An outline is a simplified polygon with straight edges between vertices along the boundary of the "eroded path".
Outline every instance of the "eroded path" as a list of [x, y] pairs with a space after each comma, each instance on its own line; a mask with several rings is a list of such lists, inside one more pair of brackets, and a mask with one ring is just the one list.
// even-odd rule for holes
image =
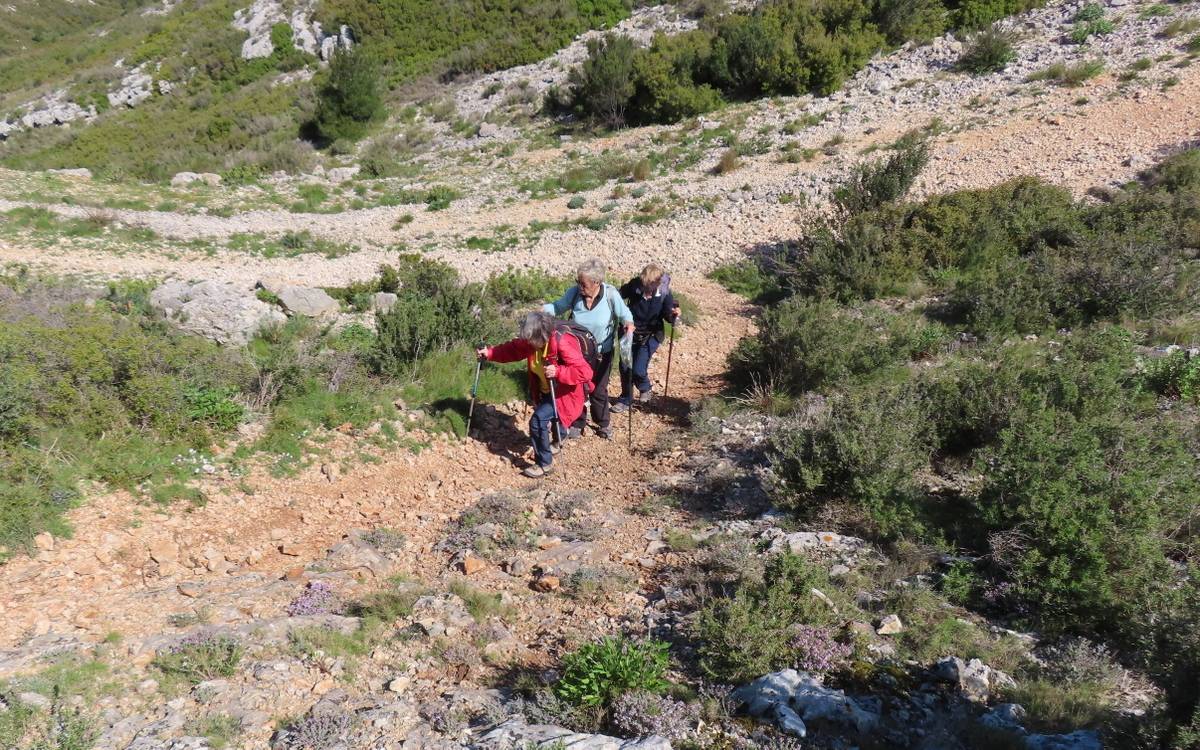
[[[33, 559], [19, 558], [0, 568], [0, 649], [54, 634], [96, 643], [110, 633], [120, 633], [131, 657], [143, 652], [140, 639], [171, 630], [170, 618], [208, 607], [217, 623], [235, 624], [280, 614], [288, 599], [265, 593], [264, 585], [324, 556], [327, 548], [352, 529], [391, 528], [409, 537], [398, 568], [402, 574], [425, 581], [461, 575], [435, 546], [451, 531], [459, 513], [488, 491], [534, 486], [518, 475], [509, 450], [523, 450], [526, 411], [503, 407], [483, 417], [476, 439], [459, 442], [444, 440], [417, 455], [401, 449], [382, 455], [380, 464], [356, 463], [329, 481], [318, 464], [292, 478], [276, 479], [259, 470], [240, 480], [220, 473], [201, 484], [210, 501], [202, 507], [157, 508], [118, 493], [94, 497], [69, 515], [75, 538], [56, 540]], [[744, 301], [703, 280], [676, 277], [676, 286], [698, 301], [704, 317], [676, 340], [670, 398], [634, 415], [634, 446], [628, 451], [624, 417], [614, 423], [618, 438], [607, 442], [591, 436], [570, 445], [544, 490], [590, 492], [612, 512], [596, 541], [605, 557], [639, 575], [649, 573], [637, 563], [646, 545], [645, 533], [665, 521], [623, 512], [645, 501], [655, 478], [675, 472], [686, 456], [679, 447], [689, 405], [718, 391], [728, 351], [749, 328], [751, 311]], [[591, 628], [607, 610], [581, 607], [567, 598], [533, 593], [528, 580], [489, 568], [470, 576], [472, 585], [510, 593], [537, 606], [519, 606], [514, 631], [533, 649], [574, 628]], [[356, 453], [359, 435], [337, 435], [327, 464]], [[666, 347], [652, 367], [652, 378], [660, 384], [666, 372]], [[623, 611], [623, 602], [610, 602], [612, 617]]]

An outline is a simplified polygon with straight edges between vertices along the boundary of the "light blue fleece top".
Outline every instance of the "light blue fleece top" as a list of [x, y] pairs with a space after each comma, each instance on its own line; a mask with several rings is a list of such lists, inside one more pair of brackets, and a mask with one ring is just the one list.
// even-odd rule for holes
[[[591, 332], [595, 338], [600, 352], [605, 353], [612, 351], [618, 322], [622, 324], [633, 322], [633, 315], [615, 287], [605, 283], [603, 287], [603, 295], [591, 310], [587, 309], [583, 296], [576, 285], [571, 287], [557, 300], [544, 305], [543, 310], [550, 314], [561, 317], [570, 309], [573, 319]], [[613, 320], [615, 310], [617, 320]]]

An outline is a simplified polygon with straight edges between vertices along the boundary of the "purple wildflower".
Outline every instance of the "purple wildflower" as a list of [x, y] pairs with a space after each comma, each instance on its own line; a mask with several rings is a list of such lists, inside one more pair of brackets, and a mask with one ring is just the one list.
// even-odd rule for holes
[[837, 641], [828, 629], [810, 625], [795, 625], [789, 645], [795, 652], [795, 664], [798, 669], [811, 672], [826, 672], [838, 668], [852, 653], [852, 647]]
[[289, 616], [301, 616], [327, 614], [336, 610], [339, 605], [338, 598], [332, 589], [325, 583], [321, 581], [313, 581], [308, 584], [304, 591], [287, 606], [286, 611]]

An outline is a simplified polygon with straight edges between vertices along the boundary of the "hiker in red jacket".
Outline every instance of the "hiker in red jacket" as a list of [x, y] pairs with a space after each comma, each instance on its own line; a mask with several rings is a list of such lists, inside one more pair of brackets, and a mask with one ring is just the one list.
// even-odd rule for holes
[[[575, 336], [557, 331], [555, 318], [545, 312], [530, 312], [524, 319], [517, 338], [501, 345], [479, 348], [476, 355], [481, 359], [501, 363], [527, 359], [531, 400], [535, 407], [530, 422], [530, 432], [536, 463], [521, 472], [526, 476], [538, 479], [552, 472], [553, 452], [551, 438], [552, 424], [557, 415], [560, 430], [564, 430], [582, 414], [586, 395], [586, 388], [593, 376], [592, 369], [583, 356]], [[550, 399], [552, 380], [556, 400]]]

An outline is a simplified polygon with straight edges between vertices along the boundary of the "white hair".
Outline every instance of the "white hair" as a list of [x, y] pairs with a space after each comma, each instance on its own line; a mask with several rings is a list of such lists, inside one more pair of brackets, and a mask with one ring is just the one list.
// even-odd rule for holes
[[577, 272], [577, 276], [596, 283], [603, 283], [606, 276], [606, 265], [598, 258], [590, 258], [582, 263], [579, 267]]

